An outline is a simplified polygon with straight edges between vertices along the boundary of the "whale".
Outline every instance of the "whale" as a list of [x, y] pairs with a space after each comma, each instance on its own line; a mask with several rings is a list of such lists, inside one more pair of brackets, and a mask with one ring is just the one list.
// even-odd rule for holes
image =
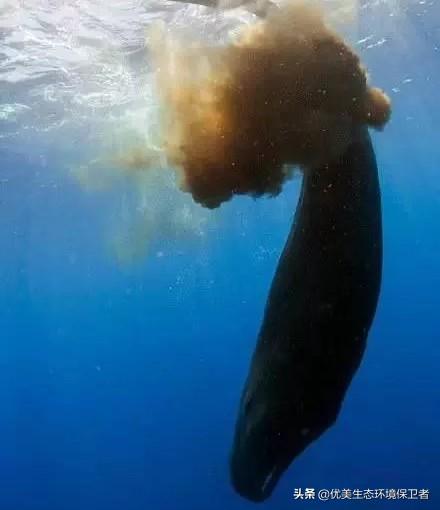
[[[370, 135], [366, 126], [354, 125], [346, 149], [330, 161], [304, 170], [301, 191], [291, 230], [279, 260], [270, 289], [256, 346], [241, 396], [229, 460], [230, 478], [235, 491], [248, 500], [260, 502], [269, 498], [281, 477], [296, 457], [335, 423], [353, 377], [361, 363], [379, 297], [382, 273], [382, 233], [381, 200], [377, 163]], [[174, 0], [223, 10], [241, 6], [263, 19], [278, 5], [269, 0]]]
[[353, 127], [349, 145], [343, 153], [326, 164], [304, 170], [299, 200], [290, 232], [278, 263], [269, 293], [257, 342], [241, 397], [230, 456], [230, 476], [233, 487], [242, 497], [255, 502], [264, 501], [271, 495], [283, 473], [301, 453], [335, 423], [348, 388], [364, 354], [368, 333], [374, 317], [380, 291], [382, 268], [382, 235], [381, 200], [376, 159], [370, 135], [367, 127]]

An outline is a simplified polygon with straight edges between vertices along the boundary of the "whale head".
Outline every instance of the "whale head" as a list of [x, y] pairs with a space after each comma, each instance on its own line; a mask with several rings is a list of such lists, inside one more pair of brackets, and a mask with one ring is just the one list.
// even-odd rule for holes
[[296, 457], [327, 428], [334, 423], [337, 413], [318, 402], [313, 403], [307, 400], [303, 394], [295, 389], [289, 376], [279, 378], [267, 376], [256, 381], [248, 380], [241, 399], [230, 459], [230, 474], [233, 487], [242, 496], [252, 501], [259, 502], [266, 500], [272, 493], [282, 475]]

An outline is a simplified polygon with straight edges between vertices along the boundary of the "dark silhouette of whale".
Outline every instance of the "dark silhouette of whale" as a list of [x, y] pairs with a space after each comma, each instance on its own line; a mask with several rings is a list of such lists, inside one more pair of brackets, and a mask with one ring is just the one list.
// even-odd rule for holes
[[305, 170], [301, 193], [293, 225], [274, 276], [256, 348], [242, 395], [230, 460], [231, 481], [236, 491], [246, 498], [255, 501], [262, 501], [269, 497], [282, 474], [297, 456], [335, 422], [349, 384], [362, 359], [370, 326], [374, 316], [380, 289], [382, 262], [381, 202], [376, 159], [367, 128], [354, 128], [351, 144], [342, 156], [321, 167]]
[[[282, 474], [296, 457], [311, 443], [323, 434], [336, 420], [349, 385], [362, 359], [370, 326], [374, 317], [380, 290], [382, 267], [382, 229], [380, 192], [376, 159], [367, 127], [357, 127], [353, 129], [352, 141], [343, 155], [320, 167], [305, 170], [301, 194], [292, 228], [279, 262], [272, 284], [259, 337], [241, 399], [230, 460], [231, 481], [237, 492], [251, 501], [263, 501], [270, 496]], [[175, 0], [224, 9], [241, 6], [263, 18], [277, 5], [268, 0]]]

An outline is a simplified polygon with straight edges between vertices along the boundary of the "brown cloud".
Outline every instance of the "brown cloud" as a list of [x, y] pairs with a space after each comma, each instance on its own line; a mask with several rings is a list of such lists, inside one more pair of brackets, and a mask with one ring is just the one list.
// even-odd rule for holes
[[231, 198], [234, 194], [275, 195], [279, 192], [293, 165], [306, 169], [341, 154], [349, 140], [353, 124], [364, 124], [380, 129], [388, 120], [390, 113], [390, 101], [382, 91], [367, 84], [366, 73], [354, 51], [325, 23], [322, 13], [316, 8], [295, 2], [273, 11], [265, 20], [244, 28], [234, 42], [222, 47], [211, 47], [200, 44], [178, 44], [166, 38], [156, 40], [152, 48], [157, 70], [157, 84], [163, 106], [164, 136], [168, 162], [182, 172], [182, 187], [191, 193], [195, 201], [212, 208]]

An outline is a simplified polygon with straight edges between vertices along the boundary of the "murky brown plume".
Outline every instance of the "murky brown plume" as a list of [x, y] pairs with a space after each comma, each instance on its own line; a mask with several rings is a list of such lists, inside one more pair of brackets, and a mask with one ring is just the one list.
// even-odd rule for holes
[[168, 162], [182, 172], [182, 187], [191, 193], [195, 201], [209, 208], [216, 207], [236, 194], [248, 194], [254, 196], [278, 194], [292, 167], [298, 166], [304, 171], [338, 156], [348, 145], [353, 124], [364, 124], [380, 130], [390, 117], [390, 101], [382, 91], [367, 84], [366, 72], [353, 50], [326, 24], [322, 13], [317, 8], [294, 2], [274, 11], [265, 20], [244, 28], [234, 42], [222, 47], [177, 44], [165, 39], [152, 45], [157, 70], [157, 84], [163, 106], [164, 136]]

